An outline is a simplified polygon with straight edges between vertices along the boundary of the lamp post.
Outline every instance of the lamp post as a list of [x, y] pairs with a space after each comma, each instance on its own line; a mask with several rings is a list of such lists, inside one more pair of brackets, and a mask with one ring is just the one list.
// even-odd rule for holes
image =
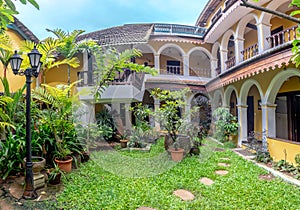
[[30, 62], [31, 68], [27, 68], [26, 70], [19, 70], [23, 59], [17, 54], [17, 50], [15, 53], [10, 59], [10, 63], [12, 70], [15, 75], [26, 76], [26, 168], [25, 185], [25, 189], [23, 194], [23, 198], [28, 199], [33, 199], [37, 198], [37, 194], [35, 191], [33, 183], [33, 174], [32, 170], [33, 162], [32, 164], [31, 143], [31, 112], [30, 108], [31, 98], [31, 76], [37, 77], [38, 76], [41, 65], [40, 59], [42, 56], [36, 48], [34, 45], [34, 48], [28, 55]]

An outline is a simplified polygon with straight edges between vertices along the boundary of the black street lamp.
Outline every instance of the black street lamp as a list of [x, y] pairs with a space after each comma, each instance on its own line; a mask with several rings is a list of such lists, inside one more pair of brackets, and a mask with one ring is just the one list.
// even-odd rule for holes
[[33, 199], [37, 198], [37, 194], [35, 191], [33, 183], [33, 174], [32, 170], [33, 162], [32, 164], [31, 143], [31, 112], [30, 108], [31, 98], [31, 76], [38, 77], [41, 65], [40, 59], [42, 56], [34, 45], [34, 48], [28, 55], [30, 62], [31, 68], [27, 68], [26, 70], [19, 70], [23, 59], [17, 54], [17, 50], [15, 53], [10, 59], [10, 63], [12, 70], [15, 75], [21, 75], [21, 76], [25, 75], [26, 79], [26, 169], [25, 186], [25, 190], [23, 194], [23, 198], [28, 199]]

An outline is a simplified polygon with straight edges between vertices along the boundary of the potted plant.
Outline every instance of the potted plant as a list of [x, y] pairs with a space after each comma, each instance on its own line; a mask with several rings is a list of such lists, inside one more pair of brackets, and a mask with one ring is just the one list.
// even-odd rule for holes
[[213, 116], [215, 119], [215, 137], [221, 141], [222, 142], [228, 141], [230, 139], [230, 135], [231, 136], [237, 135], [239, 125], [238, 125], [236, 116], [232, 115], [227, 108], [219, 107], [213, 112]]
[[47, 170], [48, 179], [48, 183], [53, 185], [60, 184], [61, 180], [61, 178], [64, 174], [64, 171], [61, 170], [57, 164], [54, 164], [54, 168], [51, 168]]
[[72, 153], [70, 149], [68, 148], [67, 144], [65, 144], [62, 140], [58, 142], [57, 146], [57, 150], [55, 154], [55, 158], [54, 160], [56, 164], [57, 164], [60, 169], [66, 172], [70, 172], [72, 168], [72, 163], [73, 159], [71, 155]]
[[[169, 145], [167, 146], [168, 150], [171, 154], [172, 160], [177, 161], [182, 161], [184, 152], [190, 152], [188, 151], [184, 151], [184, 149], [180, 148], [179, 139], [180, 139], [178, 134], [180, 127], [186, 121], [180, 117], [180, 109], [185, 106], [184, 99], [185, 95], [191, 90], [185, 89], [179, 91], [162, 90], [158, 88], [151, 91], [151, 95], [159, 99], [163, 103], [154, 115], [160, 120], [160, 124], [167, 130], [169, 138], [165, 138], [174, 143], [169, 147]], [[172, 158], [176, 157], [175, 159]]]
[[119, 134], [117, 135], [120, 140], [119, 140], [121, 144], [121, 148], [127, 148], [127, 143], [129, 142], [128, 137], [128, 132], [126, 131], [124, 131], [123, 134]]
[[[46, 162], [45, 158], [38, 156], [32, 156], [32, 165], [33, 163], [32, 168], [33, 174], [40, 174], [40, 170], [41, 172], [44, 168], [46, 164]], [[25, 169], [26, 160], [26, 156], [24, 159], [24, 167]]]

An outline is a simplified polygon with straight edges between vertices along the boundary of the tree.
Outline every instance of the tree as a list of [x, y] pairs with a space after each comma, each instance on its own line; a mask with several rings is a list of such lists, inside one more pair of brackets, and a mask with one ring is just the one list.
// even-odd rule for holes
[[[0, 30], [6, 29], [7, 28], [7, 24], [12, 23], [14, 20], [14, 15], [18, 14], [18, 12], [12, 0], [0, 0]], [[19, 0], [21, 3], [25, 5], [28, 2], [34, 6], [35, 8], [39, 9], [39, 7], [38, 3], [34, 0]]]

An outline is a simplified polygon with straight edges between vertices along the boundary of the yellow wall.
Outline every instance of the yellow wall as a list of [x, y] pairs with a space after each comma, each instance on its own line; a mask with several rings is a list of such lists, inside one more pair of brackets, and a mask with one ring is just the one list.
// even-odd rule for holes
[[[11, 69], [10, 65], [9, 64], [7, 71], [7, 78], [10, 86], [11, 92], [15, 92], [17, 90], [21, 88], [25, 85], [25, 76], [22, 76], [14, 75]], [[13, 49], [14, 49], [18, 50], [20, 47], [21, 41], [25, 40], [16, 32], [12, 30], [8, 29], [7, 32], [7, 33], [11, 40], [13, 45]], [[1, 71], [0, 72], [0, 76], [3, 77], [3, 66], [0, 62], [0, 67]], [[3, 87], [1, 81], [0, 84], [0, 92], [3, 92]], [[34, 84], [34, 81], [33, 82]]]
[[284, 160], [285, 158], [285, 150], [286, 152], [286, 159], [288, 163], [292, 163], [295, 164], [295, 155], [300, 153], [300, 144], [298, 143], [294, 143], [286, 141], [268, 138], [268, 146], [270, 154], [270, 155], [276, 162], [280, 160]]
[[295, 76], [290, 78], [286, 81], [285, 81], [279, 91], [279, 93], [290, 92], [295, 91], [299, 91], [300, 89], [300, 78]]
[[[46, 84], [51, 83], [53, 84], [54, 82], [57, 83], [67, 84], [68, 78], [68, 70], [67, 65], [62, 65], [58, 67], [55, 67], [47, 71], [44, 78], [43, 77], [42, 80], [43, 82], [41, 83], [44, 83], [44, 79]], [[77, 81], [78, 79], [77, 73], [82, 70], [82, 61], [83, 59], [82, 54], [80, 54], [76, 57], [78, 57], [80, 62], [80, 66], [77, 68], [71, 68], [70, 74], [71, 78], [71, 83]]]

